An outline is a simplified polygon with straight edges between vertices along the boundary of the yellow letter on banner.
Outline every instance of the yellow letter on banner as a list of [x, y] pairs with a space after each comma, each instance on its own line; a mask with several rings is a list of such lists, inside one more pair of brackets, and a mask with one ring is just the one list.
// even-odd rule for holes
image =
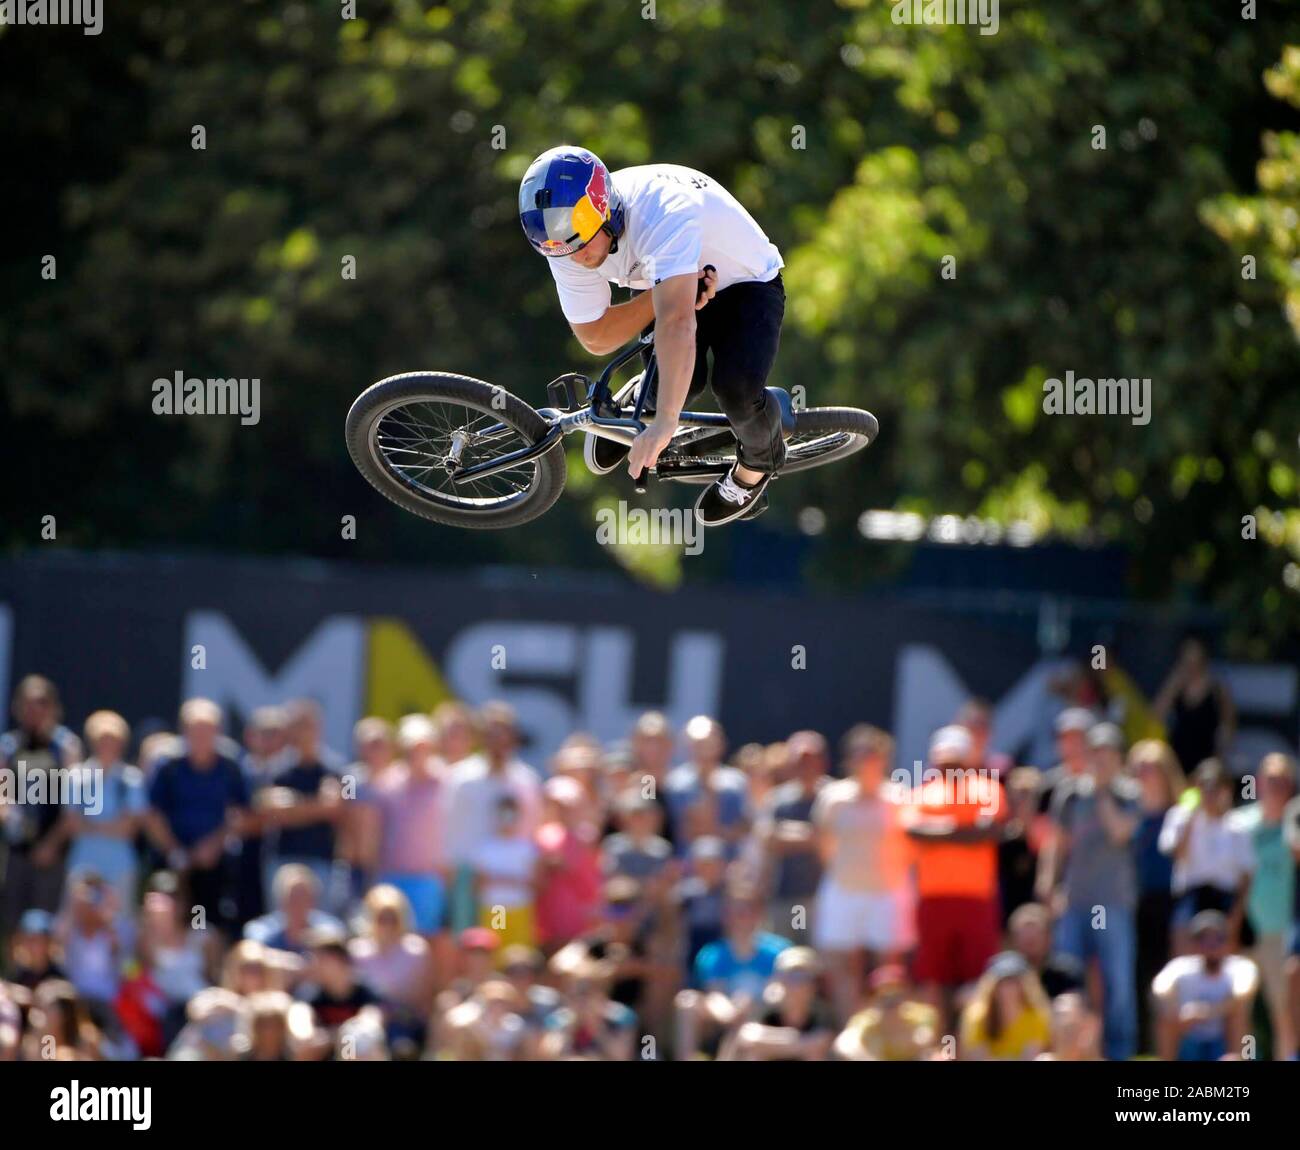
[[440, 703], [453, 698], [435, 662], [431, 660], [402, 620], [391, 618], [370, 620], [368, 639], [368, 661], [366, 714], [394, 720], [413, 712], [429, 712]]

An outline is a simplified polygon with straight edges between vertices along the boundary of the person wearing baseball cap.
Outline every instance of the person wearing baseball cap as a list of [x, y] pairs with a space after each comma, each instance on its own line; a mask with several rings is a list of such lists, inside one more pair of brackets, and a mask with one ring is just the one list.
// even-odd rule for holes
[[954, 725], [939, 729], [930, 740], [929, 761], [912, 807], [908, 809], [907, 830], [916, 852], [918, 945], [914, 966], [915, 977], [927, 986], [928, 996], [944, 1012], [953, 993], [964, 984], [979, 978], [987, 960], [998, 950], [1000, 929], [997, 846], [1008, 814], [1001, 784], [989, 774], [966, 769], [972, 743], [965, 728]]
[[929, 747], [929, 755], [931, 762], [937, 764], [941, 758], [944, 763], [959, 763], [963, 765], [971, 752], [973, 744], [969, 731], [962, 725], [951, 724], [940, 728], [932, 735]]
[[1086, 735], [1097, 722], [1096, 716], [1089, 709], [1082, 707], [1068, 707], [1060, 713], [1055, 721], [1054, 726], [1058, 735], [1074, 732], [1081, 732]]
[[1038, 844], [1039, 865], [1035, 876], [1035, 900], [1051, 907], [1055, 893], [1048, 884], [1058, 877], [1055, 872], [1045, 870], [1042, 863], [1050, 856], [1053, 842], [1059, 832], [1059, 828], [1053, 817], [1056, 791], [1068, 780], [1083, 778], [1089, 771], [1088, 733], [1098, 722], [1093, 712], [1082, 706], [1068, 706], [1055, 717], [1054, 724], [1058, 762], [1040, 776], [1036, 813], [1030, 837]]
[[495, 952], [499, 946], [499, 941], [497, 933], [486, 927], [470, 927], [461, 931], [458, 937], [459, 947], [464, 954], [486, 953]]
[[53, 951], [55, 920], [51, 912], [35, 908], [25, 911], [20, 917], [11, 945], [13, 960], [9, 982], [31, 989], [47, 979], [62, 979], [67, 976], [54, 960]]
[[1101, 969], [1105, 1007], [1103, 1041], [1107, 1059], [1124, 1061], [1136, 1054], [1139, 1010], [1136, 985], [1136, 912], [1138, 897], [1136, 859], [1131, 843], [1141, 819], [1141, 790], [1134, 780], [1124, 775], [1124, 738], [1116, 725], [1098, 722], [1087, 731], [1088, 769], [1083, 775], [1065, 774], [1056, 786], [1049, 814], [1054, 830], [1041, 852], [1037, 887], [1043, 903], [1060, 908], [1056, 928], [1056, 947], [1085, 965], [1095, 956]]
[[1230, 953], [1228, 919], [1220, 911], [1210, 910], [1197, 913], [1190, 925], [1193, 953], [1173, 958], [1154, 980], [1152, 990], [1158, 1006], [1158, 1048], [1163, 1060], [1212, 1061], [1230, 1054], [1243, 1054], [1242, 1042], [1248, 1032], [1252, 1007], [1259, 980], [1258, 970], [1252, 960]]
[[1067, 778], [1081, 776], [1086, 773], [1088, 766], [1088, 733], [1097, 722], [1096, 716], [1086, 708], [1074, 706], [1062, 710], [1053, 723], [1059, 762], [1043, 774], [1039, 803], [1040, 814], [1047, 816], [1051, 808], [1054, 791], [1061, 781]]
[[456, 937], [455, 975], [448, 986], [438, 995], [435, 1005], [432, 1045], [436, 1049], [442, 1039], [441, 1024], [448, 1012], [467, 1000], [481, 984], [496, 974], [496, 960], [500, 942], [497, 932], [485, 927], [474, 926], [463, 929]]

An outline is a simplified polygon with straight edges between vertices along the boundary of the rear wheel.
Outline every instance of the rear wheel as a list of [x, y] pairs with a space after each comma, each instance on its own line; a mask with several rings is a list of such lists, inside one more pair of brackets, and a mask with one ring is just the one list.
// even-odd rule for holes
[[386, 498], [418, 516], [447, 525], [484, 529], [518, 526], [541, 515], [557, 500], [565, 485], [564, 453], [553, 449], [501, 472], [458, 485], [453, 478], [457, 460], [461, 468], [481, 464], [535, 444], [545, 436], [550, 426], [532, 407], [504, 390], [468, 377], [439, 373], [407, 373], [376, 382], [354, 401], [346, 422], [346, 440], [351, 457], [361, 474]]

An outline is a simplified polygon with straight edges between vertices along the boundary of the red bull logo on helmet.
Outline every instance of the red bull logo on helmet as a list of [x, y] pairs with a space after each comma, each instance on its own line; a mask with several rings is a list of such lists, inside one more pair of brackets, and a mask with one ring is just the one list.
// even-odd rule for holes
[[593, 162], [593, 171], [585, 189], [586, 194], [592, 205], [603, 219], [607, 213], [609, 205], [609, 191], [607, 173], [603, 165]]
[[583, 193], [572, 209], [572, 220], [574, 231], [583, 245], [590, 241], [609, 217], [610, 189], [608, 173], [602, 164], [589, 154], [586, 159], [592, 164], [592, 171]]

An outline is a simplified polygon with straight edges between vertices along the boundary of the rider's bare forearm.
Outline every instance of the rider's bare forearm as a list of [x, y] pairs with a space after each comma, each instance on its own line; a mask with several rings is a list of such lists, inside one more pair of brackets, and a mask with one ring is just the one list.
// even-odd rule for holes
[[586, 351], [597, 356], [609, 355], [639, 335], [642, 330], [653, 321], [655, 317], [652, 292], [647, 291], [626, 302], [610, 306], [600, 319], [588, 323], [571, 325], [575, 335]]
[[656, 326], [655, 342], [659, 374], [656, 403], [656, 418], [672, 424], [674, 428], [687, 399], [696, 361], [696, 325], [694, 312], [687, 313], [661, 320]]

